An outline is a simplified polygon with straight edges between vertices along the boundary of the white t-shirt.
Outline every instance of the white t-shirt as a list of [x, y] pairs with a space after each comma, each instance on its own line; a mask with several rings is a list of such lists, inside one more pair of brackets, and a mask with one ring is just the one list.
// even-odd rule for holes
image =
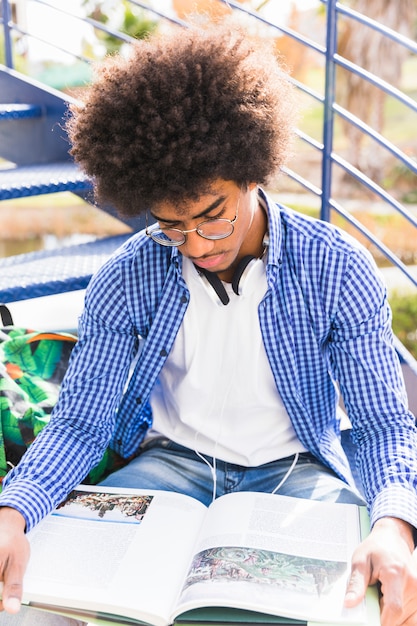
[[212, 287], [205, 283], [190, 260], [183, 257], [183, 275], [190, 292], [190, 302], [172, 350], [160, 374], [158, 382], [151, 395], [151, 404], [154, 418], [152, 434], [159, 433], [182, 445], [221, 460], [245, 466], [256, 466], [306, 450], [295, 433], [288, 415], [277, 390], [263, 344], [258, 317], [258, 306], [267, 289], [265, 266], [260, 258], [250, 268], [244, 282], [242, 295], [236, 295], [229, 283], [223, 283], [231, 300], [227, 305], [220, 304]]

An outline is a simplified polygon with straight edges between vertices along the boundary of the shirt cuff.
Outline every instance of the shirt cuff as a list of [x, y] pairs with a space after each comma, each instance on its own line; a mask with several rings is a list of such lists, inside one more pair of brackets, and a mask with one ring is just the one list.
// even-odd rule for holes
[[392, 517], [397, 518], [409, 523], [415, 528], [417, 528], [417, 492], [408, 488], [396, 485], [394, 486], [389, 486], [382, 490], [376, 497], [370, 508], [370, 515], [371, 527], [379, 519], [383, 517]]
[[55, 506], [46, 492], [38, 485], [36, 485], [29, 481], [23, 480], [18, 480], [5, 487], [0, 495], [0, 506], [5, 506], [13, 508], [20, 512], [26, 521], [26, 532], [28, 532], [48, 514]]

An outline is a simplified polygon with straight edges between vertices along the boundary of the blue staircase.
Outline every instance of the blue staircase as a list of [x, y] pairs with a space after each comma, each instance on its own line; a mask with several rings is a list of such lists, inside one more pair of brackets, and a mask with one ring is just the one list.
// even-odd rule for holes
[[[90, 182], [68, 155], [69, 142], [62, 124], [71, 98], [31, 79], [5, 66], [0, 65], [0, 156], [4, 161], [4, 167], [0, 168], [0, 201], [18, 198], [63, 192], [71, 192], [87, 200], [92, 199]], [[86, 288], [92, 274], [130, 234], [98, 239], [88, 243], [65, 247], [58, 250], [44, 251], [0, 259], [0, 302], [6, 303]], [[140, 219], [127, 221], [133, 232], [143, 226]], [[109, 206], [106, 211], [115, 216], [114, 210]]]

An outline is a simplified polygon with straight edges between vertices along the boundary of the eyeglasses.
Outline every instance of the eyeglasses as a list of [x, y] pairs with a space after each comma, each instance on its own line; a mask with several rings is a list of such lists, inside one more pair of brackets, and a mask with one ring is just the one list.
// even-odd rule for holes
[[183, 245], [186, 240], [186, 234], [194, 232], [206, 239], [213, 240], [220, 240], [229, 237], [234, 231], [234, 225], [238, 218], [238, 212], [240, 197], [239, 193], [239, 199], [237, 204], [235, 217], [231, 220], [224, 218], [216, 218], [206, 220], [198, 224], [196, 228], [188, 230], [182, 230], [174, 228], [160, 228], [157, 223], [148, 227], [147, 221], [148, 217], [146, 213], [146, 226], [145, 233], [160, 245], [174, 247]]

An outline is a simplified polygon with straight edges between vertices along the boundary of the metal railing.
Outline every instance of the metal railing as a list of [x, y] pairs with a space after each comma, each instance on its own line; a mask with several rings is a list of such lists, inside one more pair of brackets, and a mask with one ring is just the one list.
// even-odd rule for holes
[[[398, 32], [336, 0], [318, 0], [318, 6], [325, 14], [323, 31], [317, 41], [292, 28], [249, 8], [246, 3], [239, 3], [232, 0], [216, 0], [219, 4], [268, 30], [272, 36], [283, 36], [306, 49], [319, 58], [324, 74], [322, 93], [297, 77], [292, 80], [301, 93], [322, 106], [322, 135], [320, 141], [301, 129], [297, 130], [297, 139], [318, 155], [320, 171], [320, 183], [316, 184], [293, 166], [284, 168], [285, 175], [304, 193], [309, 193], [318, 201], [320, 218], [332, 222], [338, 217], [342, 218], [391, 264], [396, 267], [409, 282], [411, 290], [417, 287], [417, 277], [393, 250], [381, 241], [379, 237], [363, 224], [347, 206], [346, 199], [339, 195], [335, 182], [335, 170], [341, 171], [366, 193], [370, 194], [369, 204], [376, 201], [383, 204], [387, 210], [402, 216], [407, 224], [417, 251], [417, 210], [402, 201], [380, 181], [376, 181], [367, 172], [350, 162], [336, 146], [335, 137], [335, 126], [342, 123], [358, 131], [377, 146], [411, 177], [416, 177], [415, 186], [417, 194], [417, 102], [397, 86], [391, 84], [368, 69], [352, 62], [339, 52], [339, 35], [347, 25], [366, 27], [413, 57], [417, 56], [417, 45], [413, 39]], [[410, 134], [415, 133], [415, 154], [409, 154], [383, 135], [381, 129], [376, 128], [339, 103], [336, 96], [341, 71], [347, 72], [379, 90], [416, 116], [414, 123], [410, 127]], [[16, 50], [23, 40], [34, 39], [49, 43], [32, 32], [30, 26], [19, 20], [17, 9], [19, 0], [1, 0], [2, 12], [0, 23], [3, 27], [4, 49], [4, 64], [13, 69]], [[91, 17], [74, 14], [68, 2], [65, 9], [45, 0], [25, 0], [25, 4], [40, 5], [46, 10], [64, 15], [78, 23], [88, 24], [95, 32], [109, 35], [128, 45], [135, 39], [131, 36], [108, 24]], [[128, 0], [127, 4], [161, 23], [177, 27], [187, 27], [186, 21], [146, 3]], [[399, 352], [417, 375], [417, 363], [404, 347], [399, 344]], [[73, 55], [79, 61], [88, 65], [92, 60], [81, 53], [76, 54], [54, 43], [55, 48], [63, 53]]]

